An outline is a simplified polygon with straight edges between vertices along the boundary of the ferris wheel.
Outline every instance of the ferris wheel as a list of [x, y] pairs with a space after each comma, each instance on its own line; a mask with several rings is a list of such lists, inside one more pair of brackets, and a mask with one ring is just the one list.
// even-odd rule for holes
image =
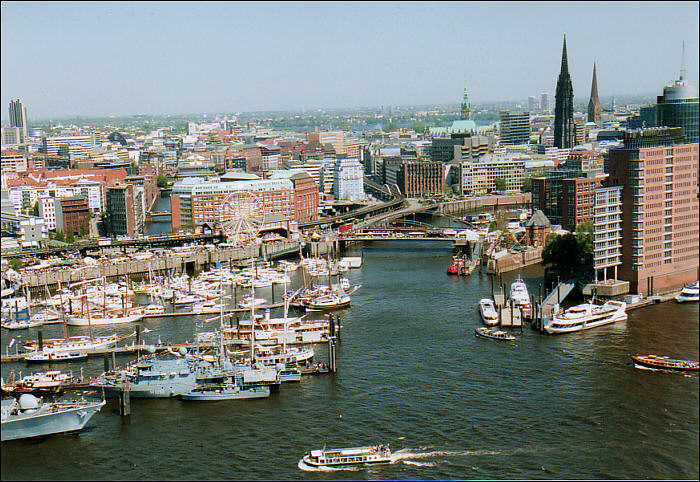
[[229, 243], [236, 245], [241, 245], [246, 244], [255, 239], [257, 236], [264, 218], [264, 204], [262, 199], [258, 194], [247, 191], [240, 191], [228, 194], [222, 203], [218, 216], [219, 224]]

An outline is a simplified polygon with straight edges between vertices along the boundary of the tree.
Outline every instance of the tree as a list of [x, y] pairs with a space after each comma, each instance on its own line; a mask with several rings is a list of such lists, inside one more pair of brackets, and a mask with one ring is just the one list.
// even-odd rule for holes
[[579, 244], [576, 236], [570, 233], [563, 236], [549, 234], [545, 246], [542, 253], [542, 259], [545, 264], [556, 266], [561, 270], [579, 265], [581, 257]]
[[75, 238], [73, 233], [71, 232], [69, 232], [67, 236], [65, 241], [68, 243], [73, 243], [75, 242]]
[[579, 247], [580, 256], [583, 258], [586, 263], [592, 261], [594, 242], [593, 244], [594, 236], [594, 229], [593, 222], [589, 220], [578, 225], [576, 231], [576, 236]]
[[492, 232], [497, 230], [498, 228], [496, 221], [492, 221], [489, 225], [488, 230], [488, 232]]
[[157, 184], [159, 188], [167, 188], [168, 184], [168, 177], [163, 174], [159, 174], [157, 178]]
[[521, 191], [524, 192], [531, 192], [532, 188], [532, 179], [528, 177], [529, 178], [524, 178], [522, 182], [522, 186]]
[[494, 178], [494, 182], [495, 190], [499, 192], [502, 192], [506, 190], [507, 184], [506, 180], [502, 178]]
[[63, 242], [65, 241], [65, 237], [63, 231], [61, 230], [57, 230], [55, 238], [58, 241]]
[[415, 120], [412, 126], [412, 129], [417, 133], [424, 133], [425, 131], [425, 127], [424, 123], [420, 120]]
[[81, 226], [80, 231], [80, 237], [83, 238], [88, 236], [89, 232], [87, 226]]
[[29, 214], [33, 216], [39, 216], [39, 201], [36, 201], [34, 205], [30, 211]]
[[442, 194], [443, 194], [448, 197], [453, 195], [454, 194], [454, 190], [453, 189], [450, 185], [446, 184], [443, 187]]
[[19, 271], [21, 268], [23, 264], [21, 259], [19, 258], [11, 258], [8, 262], [8, 266], [15, 271]]

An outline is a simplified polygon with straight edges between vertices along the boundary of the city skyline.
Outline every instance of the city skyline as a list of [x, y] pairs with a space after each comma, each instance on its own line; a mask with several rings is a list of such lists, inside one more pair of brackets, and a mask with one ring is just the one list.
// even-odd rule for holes
[[[247, 112], [352, 108], [385, 105], [427, 105], [458, 104], [466, 81], [471, 104], [523, 100], [546, 91], [554, 95], [563, 37], [566, 33], [569, 65], [576, 100], [586, 99], [591, 87], [591, 70], [596, 63], [600, 96], [660, 94], [663, 86], [678, 78], [681, 67], [681, 44], [685, 40], [685, 66], [688, 81], [698, 83], [698, 4], [694, 2], [616, 3], [432, 3], [427, 6], [410, 3], [200, 3], [66, 3], [2, 2], [2, 104], [19, 97], [28, 108], [28, 119], [69, 118], [73, 116], [176, 115], [199, 112]], [[452, 28], [451, 18], [480, 19], [462, 22], [463, 28]]]

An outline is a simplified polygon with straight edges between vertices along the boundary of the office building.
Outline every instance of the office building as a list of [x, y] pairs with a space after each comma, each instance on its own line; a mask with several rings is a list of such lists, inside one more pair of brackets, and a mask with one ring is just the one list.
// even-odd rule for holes
[[[26, 107], [19, 98], [15, 100], [11, 100], [9, 106], [9, 113], [10, 127], [20, 128], [22, 139], [26, 138], [28, 134], [28, 119]], [[19, 142], [24, 142], [23, 140]]]
[[528, 99], [528, 110], [531, 112], [535, 112], [537, 109], [535, 96], [529, 96]]
[[657, 96], [656, 115], [656, 126], [677, 127], [683, 127], [685, 132], [685, 138], [687, 143], [695, 143], [699, 142], [698, 123], [699, 118], [698, 99], [698, 90], [697, 86], [686, 82], [684, 78], [684, 69], [682, 69], [680, 77], [671, 85], [665, 86], [663, 90], [663, 95]]
[[630, 282], [631, 291], [646, 295], [677, 289], [698, 279], [699, 220], [698, 215], [698, 143], [683, 142], [683, 130], [679, 128], [653, 128], [627, 132], [624, 139], [624, 147], [610, 149], [610, 185], [622, 186], [622, 262], [619, 268], [619, 277]]
[[87, 198], [83, 196], [73, 196], [55, 199], [55, 219], [57, 232], [62, 231], [66, 236], [69, 234], [77, 235], [89, 233], [90, 211]]
[[336, 200], [344, 200], [357, 201], [365, 199], [363, 175], [363, 168], [357, 159], [337, 158], [334, 164], [333, 194]]
[[298, 223], [302, 223], [318, 219], [318, 210], [320, 195], [317, 183], [305, 169], [298, 168], [294, 169], [271, 171], [268, 179], [289, 179], [292, 183], [294, 191], [294, 220]]
[[132, 236], [137, 232], [136, 203], [135, 190], [133, 184], [122, 184], [120, 183], [106, 188], [105, 195], [105, 211], [106, 213], [105, 222], [103, 226], [105, 235], [110, 236], [125, 235]]
[[572, 148], [575, 144], [575, 128], [574, 124], [573, 91], [572, 83], [568, 68], [568, 63], [566, 45], [566, 37], [564, 36], [560, 71], [557, 83], [555, 97], [554, 141], [554, 146], [560, 148]]
[[95, 144], [95, 140], [94, 135], [77, 135], [73, 136], [52, 136], [43, 138], [42, 152], [51, 156], [62, 156], [70, 158], [71, 164], [78, 160], [90, 158], [91, 151]]
[[549, 93], [547, 92], [542, 92], [540, 95], [540, 107], [541, 111], [545, 112], [550, 110], [549, 99]]
[[500, 116], [499, 131], [501, 145], [506, 145], [525, 144], [529, 143], [530, 131], [530, 116], [529, 112], [516, 113], [516, 112], [501, 111], [499, 115]]
[[525, 160], [517, 157], [499, 156], [487, 154], [475, 161], [463, 162], [459, 164], [459, 187], [461, 195], [474, 196], [480, 196], [496, 191], [495, 179], [499, 178], [505, 180], [506, 184], [505, 193], [520, 193], [522, 186], [522, 182], [525, 171]]

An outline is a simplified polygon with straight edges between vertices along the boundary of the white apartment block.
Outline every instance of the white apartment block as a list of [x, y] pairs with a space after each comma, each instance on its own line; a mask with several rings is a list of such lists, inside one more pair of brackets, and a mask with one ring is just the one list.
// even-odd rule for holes
[[462, 195], [475, 196], [480, 196], [496, 190], [494, 179], [499, 178], [506, 180], [506, 193], [518, 193], [521, 191], [523, 178], [525, 173], [525, 159], [517, 158], [500, 157], [488, 154], [483, 156], [477, 161], [469, 162], [470, 161], [460, 163], [460, 187]]
[[337, 159], [334, 166], [333, 194], [336, 200], [349, 200], [353, 201], [362, 200], [365, 198], [363, 179], [363, 167], [357, 159]]
[[102, 212], [103, 202], [103, 190], [102, 183], [95, 181], [80, 181], [68, 186], [57, 186], [51, 183], [44, 186], [24, 186], [12, 187], [8, 189], [8, 196], [15, 209], [19, 213], [29, 210], [39, 201], [39, 216], [43, 218], [47, 224], [48, 229], [55, 229], [56, 224], [55, 213], [55, 199], [76, 196], [85, 196], [88, 200], [88, 205], [92, 212], [96, 214]]
[[595, 189], [594, 220], [594, 269], [598, 280], [598, 270], [602, 270], [603, 279], [607, 281], [607, 268], [614, 267], [614, 275], [613, 279], [617, 279], [617, 266], [621, 264], [622, 248], [622, 185]]
[[1, 160], [1, 169], [3, 173], [10, 172], [26, 172], [28, 168], [28, 165], [26, 156], [16, 152], [12, 151], [2, 151]]
[[53, 156], [60, 155], [68, 155], [72, 161], [78, 159], [86, 159], [90, 157], [91, 148], [95, 145], [95, 139], [94, 135], [77, 135], [75, 136], [54, 136], [44, 138], [43, 144], [46, 153]]

